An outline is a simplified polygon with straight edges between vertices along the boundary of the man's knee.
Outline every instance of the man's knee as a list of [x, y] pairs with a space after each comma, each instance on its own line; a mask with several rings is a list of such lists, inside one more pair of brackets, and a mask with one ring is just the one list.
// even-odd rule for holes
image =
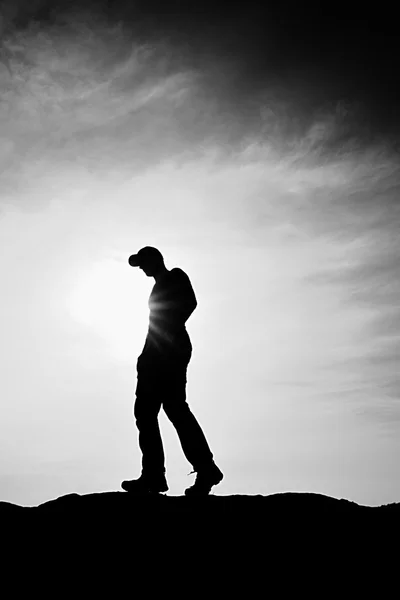
[[136, 397], [133, 414], [137, 425], [139, 429], [142, 426], [152, 422], [157, 419], [160, 408], [160, 403], [156, 402], [151, 396], [142, 395]]
[[186, 401], [184, 396], [182, 397], [173, 399], [176, 401], [166, 402], [163, 403], [163, 407], [164, 411], [168, 418], [173, 424], [181, 421], [186, 419], [191, 413], [189, 406]]

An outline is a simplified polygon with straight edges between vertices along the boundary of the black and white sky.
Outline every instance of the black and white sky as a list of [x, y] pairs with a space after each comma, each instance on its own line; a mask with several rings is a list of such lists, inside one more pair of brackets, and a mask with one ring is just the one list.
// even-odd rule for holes
[[[2, 401], [0, 498], [30, 504], [63, 493], [113, 489], [140, 467], [132, 415], [135, 359], [144, 342], [150, 284], [127, 269], [126, 257], [148, 243], [162, 249], [168, 266], [181, 266], [189, 273], [200, 305], [187, 326], [195, 349], [188, 379], [188, 394], [226, 473], [221, 493], [267, 493], [305, 489], [372, 504], [399, 500], [396, 458], [399, 454], [400, 400], [399, 356], [400, 344], [399, 70], [397, 66], [397, 23], [393, 5], [291, 3], [154, 2], [17, 1], [0, 3], [0, 270], [2, 279], [0, 356], [4, 369], [0, 387]], [[187, 467], [168, 423], [164, 423], [172, 493], [181, 493]]]

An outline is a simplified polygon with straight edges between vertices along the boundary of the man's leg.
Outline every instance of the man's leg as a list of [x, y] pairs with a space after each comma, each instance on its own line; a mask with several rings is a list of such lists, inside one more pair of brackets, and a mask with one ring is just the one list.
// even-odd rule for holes
[[163, 392], [162, 402], [165, 413], [176, 429], [184, 454], [188, 461], [196, 472], [213, 463], [213, 456], [205, 436], [198, 422], [186, 401], [186, 375], [187, 365], [178, 363], [170, 367], [165, 376], [165, 384]]
[[155, 368], [152, 373], [149, 369], [140, 369], [138, 373], [138, 379], [136, 391], [136, 398], [134, 408], [134, 415], [139, 433], [139, 444], [142, 454], [142, 472], [140, 478], [135, 480], [129, 480], [122, 482], [121, 486], [125, 491], [136, 493], [165, 492], [169, 489], [165, 476], [165, 462], [163, 446], [158, 421], [158, 416], [161, 406], [161, 397], [158, 385], [158, 374]]
[[162, 405], [167, 416], [174, 426], [177, 432], [185, 456], [196, 472], [213, 462], [213, 456], [205, 436], [199, 424], [194, 415], [191, 411], [186, 401], [178, 401], [172, 402], [165, 401]]
[[171, 385], [163, 402], [163, 407], [165, 412], [175, 427], [179, 437], [183, 451], [187, 459], [193, 466], [193, 470], [197, 473], [196, 480], [193, 486], [185, 490], [185, 495], [190, 496], [203, 496], [209, 494], [213, 486], [218, 484], [223, 478], [223, 474], [214, 462], [212, 453], [202, 430], [186, 401], [185, 387], [181, 382], [181, 386]]
[[187, 361], [174, 361], [169, 367], [165, 377], [167, 385], [164, 386], [163, 407], [165, 412], [175, 427], [179, 437], [183, 451], [187, 459], [192, 465], [197, 475], [194, 485], [184, 491], [186, 496], [203, 496], [209, 494], [213, 486], [218, 484], [223, 478], [223, 474], [214, 462], [213, 456], [201, 427], [186, 402], [186, 378], [187, 368], [190, 356]]
[[142, 453], [142, 475], [147, 476], [158, 476], [165, 473], [165, 459], [162, 440], [159, 427], [158, 416], [161, 406], [161, 399], [158, 388], [154, 385], [157, 380], [157, 374], [153, 372], [153, 377], [148, 373], [143, 375], [139, 374], [134, 409], [134, 415], [139, 434], [138, 436], [139, 446]]

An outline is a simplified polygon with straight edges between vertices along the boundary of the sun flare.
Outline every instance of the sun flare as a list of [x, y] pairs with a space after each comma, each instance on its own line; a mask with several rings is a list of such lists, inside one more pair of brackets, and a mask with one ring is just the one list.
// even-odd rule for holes
[[112, 355], [120, 360], [132, 362], [143, 347], [147, 331], [149, 312], [148, 306], [149, 286], [143, 274], [125, 264], [112, 260], [97, 262], [77, 279], [68, 301], [68, 308], [73, 318], [77, 321], [90, 328], [109, 342]]

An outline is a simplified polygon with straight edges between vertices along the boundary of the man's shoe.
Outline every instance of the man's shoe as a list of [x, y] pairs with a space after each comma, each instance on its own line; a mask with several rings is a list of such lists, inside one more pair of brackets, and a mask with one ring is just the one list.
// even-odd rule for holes
[[210, 492], [212, 487], [217, 484], [221, 482], [223, 478], [223, 474], [217, 466], [213, 462], [211, 466], [197, 472], [197, 476], [194, 485], [189, 488], [185, 489], [185, 496], [207, 496]]
[[126, 480], [121, 483], [121, 488], [130, 493], [139, 494], [160, 493], [168, 491], [168, 485], [164, 474], [156, 477], [147, 477], [142, 475], [138, 479], [134, 480]]

